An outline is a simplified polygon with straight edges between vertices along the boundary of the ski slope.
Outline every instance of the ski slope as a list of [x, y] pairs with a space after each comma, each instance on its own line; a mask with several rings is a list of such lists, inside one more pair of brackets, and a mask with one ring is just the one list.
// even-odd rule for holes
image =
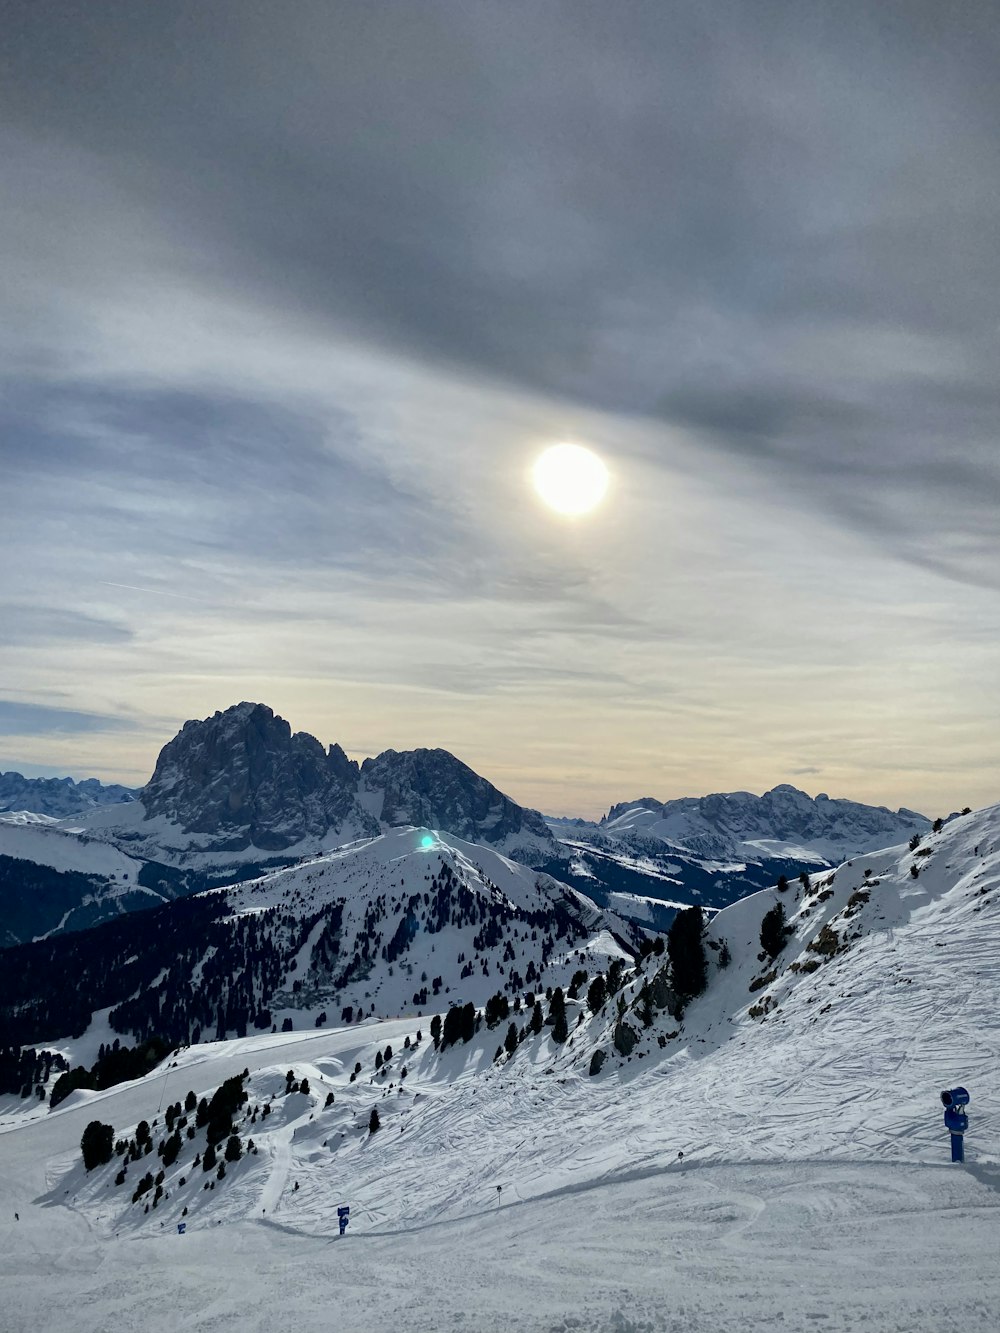
[[[408, 1017], [310, 1033], [267, 1034], [184, 1049], [147, 1079], [100, 1093], [81, 1093], [32, 1122], [9, 1106], [0, 1127], [0, 1263], [7, 1327], [266, 1329], [289, 1321], [299, 1328], [572, 1330], [861, 1329], [898, 1333], [949, 1328], [995, 1329], [1000, 1299], [1000, 1102], [996, 1017], [1000, 986], [1000, 806], [955, 821], [923, 841], [921, 858], [905, 846], [871, 854], [784, 896], [793, 934], [775, 965], [759, 963], [757, 936], [772, 890], [721, 911], [709, 928], [734, 954], [679, 1024], [662, 1013], [626, 1060], [612, 1052], [598, 1077], [588, 1073], [592, 1052], [607, 1048], [617, 1003], [594, 1016], [568, 1002], [570, 1040], [560, 1048], [545, 1031], [496, 1064], [503, 1026], [440, 1054], [433, 1050], [426, 1019]], [[118, 1161], [85, 1174], [78, 1146], [86, 1122], [99, 1117], [123, 1136], [192, 1089], [200, 1096], [247, 1068], [251, 1108], [271, 1100], [272, 1114], [247, 1128], [259, 1151], [232, 1164], [221, 1182], [192, 1167], [193, 1141], [165, 1174], [166, 1197], [147, 1213], [130, 1199], [138, 1162], [122, 1188], [112, 1184]], [[966, 1166], [951, 1166], [937, 1092], [961, 1081], [973, 1094]], [[844, 946], [823, 961], [807, 947], [828, 926]], [[342, 1242], [336, 1235], [336, 1207], [351, 1204], [352, 1226]], [[283, 1095], [287, 1069], [309, 1080], [309, 1092]], [[383, 1124], [375, 1136], [366, 1130], [373, 1105]], [[379, 1073], [374, 1058], [388, 1046], [393, 1054]], [[638, 978], [623, 991], [628, 1017]], [[774, 979], [750, 992], [750, 982], [773, 971]], [[183, 1206], [189, 1232], [175, 1232]]]

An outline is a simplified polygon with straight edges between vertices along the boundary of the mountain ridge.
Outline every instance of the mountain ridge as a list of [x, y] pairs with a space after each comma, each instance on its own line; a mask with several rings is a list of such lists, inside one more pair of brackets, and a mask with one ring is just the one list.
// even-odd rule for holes
[[117, 784], [105, 784], [95, 778], [75, 779], [68, 777], [26, 778], [19, 772], [13, 770], [0, 773], [0, 814], [11, 814], [25, 812], [59, 819], [102, 806], [129, 802], [136, 799], [138, 790]]
[[614, 804], [596, 827], [612, 835], [646, 837], [704, 857], [722, 859], [738, 857], [748, 849], [787, 853], [788, 849], [803, 848], [831, 862], [839, 856], [863, 852], [930, 829], [932, 820], [916, 811], [869, 805], [821, 793], [814, 798], [789, 783], [781, 783], [759, 796], [746, 791], [710, 794], [702, 797], [682, 797], [663, 802], [648, 797]]

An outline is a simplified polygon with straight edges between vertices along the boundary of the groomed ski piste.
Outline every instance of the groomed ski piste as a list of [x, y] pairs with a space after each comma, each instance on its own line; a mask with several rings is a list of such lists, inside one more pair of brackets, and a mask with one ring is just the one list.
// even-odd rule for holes
[[[5, 1330], [341, 1329], [348, 1330], [665, 1330], [688, 1333], [735, 1329], [996, 1330], [1000, 1305], [1000, 1131], [997, 1015], [1000, 986], [1000, 806], [956, 819], [920, 843], [867, 854], [782, 895], [769, 889], [720, 912], [709, 925], [709, 943], [728, 942], [733, 961], [723, 969], [712, 949], [709, 987], [677, 1023], [664, 1010], [645, 1027], [633, 1009], [642, 980], [663, 964], [657, 956], [596, 1014], [568, 1000], [569, 1041], [557, 1046], [547, 1027], [495, 1061], [507, 1024], [437, 1053], [426, 1014], [321, 1031], [263, 1035], [181, 1049], [144, 1080], [99, 1093], [77, 1091], [53, 1112], [6, 1097], [0, 1104], [0, 1323]], [[200, 1099], [246, 1069], [248, 1100], [240, 1114], [271, 1108], [237, 1127], [258, 1149], [228, 1164], [224, 1180], [192, 1163], [206, 1146], [202, 1129], [164, 1173], [163, 1197], [131, 1199], [146, 1165], [136, 1160], [116, 1187], [120, 1158], [86, 1173], [79, 1144], [88, 1121], [101, 1120], [127, 1141], [144, 1118], [162, 1138], [165, 1109], [193, 1090]], [[972, 1091], [965, 1165], [951, 1164], [938, 1092], [961, 1083]], [[777, 960], [759, 959], [761, 917], [780, 899], [793, 932]], [[628, 1058], [611, 1045], [620, 1015], [637, 1039]], [[351, 1207], [348, 1235], [338, 1237], [337, 1206]], [[607, 1055], [596, 1077], [588, 1072], [596, 1049]], [[373, 1106], [382, 1128], [368, 1132]]]

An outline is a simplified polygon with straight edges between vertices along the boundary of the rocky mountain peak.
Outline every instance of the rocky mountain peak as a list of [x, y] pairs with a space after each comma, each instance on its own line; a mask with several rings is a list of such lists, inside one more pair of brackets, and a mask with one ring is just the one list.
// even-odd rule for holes
[[533, 838], [549, 845], [553, 837], [540, 813], [521, 807], [445, 749], [418, 749], [401, 753], [390, 749], [363, 763], [361, 770], [362, 790], [382, 794], [381, 820], [388, 825], [410, 824], [443, 829], [463, 839], [495, 845], [520, 838], [529, 843]]
[[160, 753], [153, 776], [141, 794], [147, 819], [164, 815], [187, 834], [208, 836], [213, 851], [242, 851], [251, 845], [266, 851], [281, 851], [306, 839], [333, 836], [341, 841], [378, 833], [381, 827], [413, 825], [438, 829], [471, 841], [484, 842], [513, 857], [542, 864], [560, 853], [541, 815], [518, 805], [445, 749], [388, 750], [359, 767], [337, 743], [325, 748], [312, 734], [292, 731], [288, 722], [261, 703], [242, 702], [203, 720], [188, 721]]
[[316, 738], [305, 732], [292, 733], [289, 723], [263, 704], [243, 702], [202, 721], [188, 721], [160, 753], [153, 776], [141, 793], [147, 818], [163, 815], [180, 825], [185, 832], [210, 835], [236, 850], [252, 844], [266, 850], [282, 850], [309, 836], [320, 836], [352, 815], [361, 826], [373, 824], [355, 804], [354, 791], [359, 769], [337, 745], [326, 751]]

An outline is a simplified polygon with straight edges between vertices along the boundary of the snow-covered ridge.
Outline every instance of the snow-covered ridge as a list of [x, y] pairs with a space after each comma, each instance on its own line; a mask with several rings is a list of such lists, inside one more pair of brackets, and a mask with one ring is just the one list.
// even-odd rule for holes
[[117, 846], [96, 837], [80, 837], [60, 824], [25, 820], [7, 823], [0, 820], [0, 854], [62, 871], [74, 871], [107, 879], [135, 883], [142, 862], [121, 851]]
[[814, 799], [789, 784], [781, 784], [759, 797], [747, 792], [720, 793], [698, 798], [683, 798], [661, 803], [651, 798], [613, 806], [599, 828], [613, 837], [654, 839], [706, 858], [737, 859], [745, 856], [834, 862], [848, 855], [869, 851], [931, 828], [931, 820], [906, 808], [895, 812], [821, 794]]
[[395, 828], [380, 836], [339, 847], [294, 867], [215, 892], [227, 902], [233, 918], [275, 910], [319, 914], [332, 908], [337, 912], [338, 961], [332, 966], [314, 952], [324, 928], [318, 924], [269, 1005], [277, 1022], [291, 1016], [297, 1025], [313, 1023], [321, 1011], [333, 1021], [349, 1006], [357, 1017], [432, 1011], [437, 1004], [482, 1003], [492, 994], [505, 991], [512, 997], [535, 984], [567, 984], [583, 953], [594, 959], [630, 958], [639, 937], [621, 916], [600, 910], [582, 894], [487, 847], [424, 828]]

